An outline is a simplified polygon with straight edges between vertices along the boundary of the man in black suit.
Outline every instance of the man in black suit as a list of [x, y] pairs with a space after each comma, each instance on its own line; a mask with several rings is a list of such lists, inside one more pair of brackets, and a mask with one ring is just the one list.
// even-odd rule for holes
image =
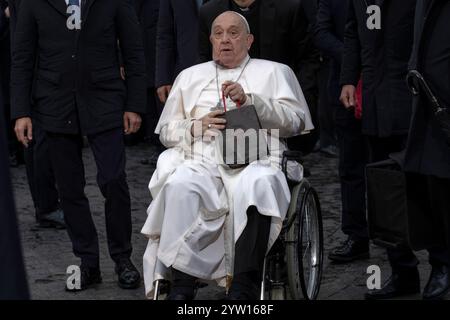
[[335, 126], [339, 150], [339, 173], [341, 185], [342, 211], [342, 231], [348, 236], [344, 243], [333, 250], [328, 257], [332, 260], [339, 262], [348, 262], [358, 259], [369, 257], [369, 240], [367, 227], [365, 197], [365, 166], [367, 162], [366, 142], [361, 130], [361, 121], [356, 119], [354, 109], [347, 109], [339, 102], [340, 92], [339, 79], [344, 49], [344, 34], [349, 0], [320, 0], [315, 33], [315, 41], [318, 48], [331, 58], [330, 72], [328, 86], [328, 91], [335, 115]]
[[[390, 154], [402, 151], [405, 147], [410, 123], [411, 109], [411, 96], [405, 82], [413, 41], [414, 13], [416, 5], [416, 0], [406, 0], [401, 2], [392, 0], [380, 0], [366, 1], [350, 0], [349, 5], [344, 44], [344, 56], [340, 81], [342, 86], [341, 101], [347, 109], [355, 105], [355, 88], [358, 81], [362, 76], [363, 90], [363, 103], [362, 129], [364, 134], [368, 136], [370, 156], [370, 161], [375, 162], [388, 159]], [[410, 248], [388, 248], [387, 252], [392, 271], [392, 275], [380, 290], [372, 290], [366, 293], [366, 299], [382, 299], [420, 292], [420, 281], [417, 266], [418, 260]], [[370, 30], [367, 26], [367, 6], [376, 4], [381, 8], [382, 28]], [[448, 253], [445, 247], [437, 246], [428, 250], [430, 255], [430, 264], [439, 261], [444, 265], [448, 260]]]
[[[131, 0], [66, 0], [22, 0], [13, 48], [12, 65], [12, 116], [16, 121], [15, 131], [19, 140], [27, 147], [32, 139], [32, 126], [40, 126], [47, 136], [51, 160], [58, 186], [65, 219], [75, 255], [81, 258], [81, 287], [72, 290], [82, 290], [101, 282], [97, 233], [92, 219], [88, 201], [84, 193], [85, 180], [81, 149], [83, 134], [88, 137], [98, 168], [97, 181], [105, 200], [105, 210], [109, 252], [116, 265], [119, 286], [123, 288], [136, 288], [140, 282], [140, 274], [131, 262], [131, 205], [125, 170], [125, 153], [123, 135], [133, 133], [139, 129], [141, 121], [139, 114], [145, 111], [145, 61], [139, 24]], [[118, 55], [118, 41], [119, 40], [127, 74], [126, 83], [121, 79]]]
[[[3, 92], [4, 114], [6, 119], [10, 119], [10, 99], [9, 95], [10, 73], [10, 26], [11, 9], [9, 6], [8, 1], [4, 0], [0, 0], [0, 11], [3, 17], [3, 27], [0, 33], [0, 86], [2, 86]], [[21, 164], [23, 164], [23, 153], [20, 145], [15, 138], [12, 123], [8, 121], [6, 124], [8, 129], [7, 132], [8, 148], [11, 167], [16, 167]]]
[[172, 87], [173, 82], [180, 72], [198, 62], [198, 9], [202, 4], [204, 0], [161, 0], [159, 14], [157, 36], [156, 69], [155, 82], [159, 99], [164, 104]]
[[[313, 45], [311, 29], [313, 23], [316, 1], [287, 0], [283, 1], [267, 0], [211, 0], [200, 8], [199, 17], [200, 27], [199, 50], [200, 61], [205, 62], [210, 60], [211, 55], [210, 30], [213, 20], [221, 13], [231, 10], [239, 13], [246, 18], [256, 39], [249, 53], [250, 57], [265, 59], [285, 64], [291, 67], [296, 74], [313, 117], [313, 123], [317, 124], [316, 113], [318, 96], [317, 79], [317, 74], [320, 67], [320, 55]], [[312, 151], [317, 139], [317, 133], [315, 129], [312, 134], [289, 139], [289, 148], [306, 152]]]
[[[407, 146], [404, 166], [407, 182], [408, 208], [414, 208], [421, 215], [432, 221], [431, 226], [434, 243], [447, 250], [447, 260], [429, 258], [432, 269], [431, 275], [423, 293], [423, 299], [438, 299], [444, 297], [450, 290], [450, 147], [446, 142], [444, 134], [435, 120], [430, 107], [430, 103], [422, 88], [419, 87], [420, 95], [414, 98], [412, 119]], [[418, 0], [415, 21], [415, 31], [414, 48], [410, 63], [410, 70], [419, 70], [443, 107], [450, 108], [450, 39], [448, 35], [448, 22], [450, 18], [450, 0], [438, 0], [428, 1]], [[421, 225], [414, 227], [420, 229]]]
[[[4, 116], [3, 110], [4, 106], [2, 101], [3, 91], [0, 86], [0, 262], [0, 300], [5, 300], [10, 299], [14, 300], [23, 299], [29, 299], [28, 289], [20, 242], [20, 238], [17, 226], [17, 222], [9, 173], [9, 160], [7, 156], [7, 148], [5, 124], [7, 120]], [[4, 12], [0, 12], [0, 33], [7, 23]]]
[[[22, 299], [29, 299], [28, 287], [26, 279], [25, 269], [22, 257], [22, 253], [15, 209], [9, 172], [9, 164], [7, 140], [7, 134], [9, 118], [4, 118], [6, 106], [3, 99], [4, 95], [2, 86], [0, 86], [0, 262], [0, 300], [4, 300], [11, 299], [15, 300]], [[7, 12], [0, 10], [0, 34], [5, 34], [8, 30], [8, 22]]]
[[143, 41], [146, 64], [147, 105], [146, 113], [143, 117], [143, 128], [144, 132], [142, 134], [149, 143], [156, 146], [161, 146], [158, 136], [154, 132], [162, 110], [162, 106], [158, 101], [156, 94], [155, 81], [156, 49], [156, 42], [157, 28], [159, 9], [159, 4], [160, 0], [134, 0], [135, 9], [140, 23], [141, 31], [143, 37]]
[[[59, 198], [53, 171], [51, 167], [51, 162], [49, 156], [48, 145], [45, 132], [38, 126], [33, 126], [33, 134], [34, 138], [29, 148], [24, 149], [24, 157], [28, 181], [35, 209], [35, 215], [37, 223], [39, 227], [61, 229], [65, 228], [64, 215], [60, 207]], [[13, 43], [17, 22], [17, 16], [21, 0], [8, 0], [10, 15], [10, 31], [11, 43]], [[13, 140], [17, 143], [17, 138]]]
[[[387, 0], [374, 0], [360, 1], [354, 0], [350, 2], [345, 33], [345, 45], [340, 83], [343, 87], [341, 99], [346, 107], [354, 105], [354, 95], [357, 82], [362, 76], [363, 95], [362, 131], [368, 137], [371, 155], [371, 161], [375, 162], [387, 159], [390, 153], [401, 151], [404, 147], [409, 126], [411, 113], [411, 97], [405, 85], [405, 81], [408, 60], [411, 53], [413, 37], [413, 19], [416, 0], [407, 0], [402, 2]], [[376, 4], [382, 9], [380, 19], [382, 23], [381, 29], [369, 29], [367, 23], [369, 16], [366, 12], [369, 6]]]

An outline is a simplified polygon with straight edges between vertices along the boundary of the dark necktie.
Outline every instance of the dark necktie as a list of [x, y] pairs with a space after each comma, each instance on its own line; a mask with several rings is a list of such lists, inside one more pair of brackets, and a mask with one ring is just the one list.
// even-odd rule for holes
[[69, 0], [68, 6], [75, 5], [75, 6], [79, 6], [79, 0]]

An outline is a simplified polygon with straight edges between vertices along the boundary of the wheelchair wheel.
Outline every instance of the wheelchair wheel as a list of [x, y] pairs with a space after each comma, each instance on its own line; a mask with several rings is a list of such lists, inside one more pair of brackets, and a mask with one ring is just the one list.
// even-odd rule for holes
[[322, 274], [323, 260], [323, 229], [321, 212], [317, 194], [315, 190], [310, 186], [309, 182], [305, 179], [293, 189], [291, 203], [288, 213], [286, 243], [287, 276], [288, 276], [289, 291], [292, 299], [298, 299], [315, 300], [318, 296]]

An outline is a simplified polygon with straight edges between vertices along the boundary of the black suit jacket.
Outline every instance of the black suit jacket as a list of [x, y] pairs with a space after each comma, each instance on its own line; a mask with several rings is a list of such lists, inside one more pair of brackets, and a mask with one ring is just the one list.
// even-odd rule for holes
[[363, 116], [362, 121], [363, 133], [373, 136], [384, 137], [407, 134], [409, 128], [411, 112], [411, 96], [405, 84], [405, 79], [408, 67], [408, 62], [412, 49], [413, 37], [414, 15], [416, 0], [366, 0], [368, 5], [377, 2], [381, 7], [381, 19], [382, 23], [381, 30], [368, 30], [367, 25], [366, 1], [352, 0], [349, 3], [349, 8], [345, 33], [343, 62], [340, 83], [342, 85], [356, 85], [362, 74], [363, 90]]
[[[0, 86], [2, 86], [3, 92], [3, 98], [6, 104], [5, 108], [9, 108], [9, 95], [10, 73], [10, 29], [9, 25], [10, 19], [6, 18], [4, 11], [8, 4], [5, 0], [1, 0], [0, 5]], [[9, 114], [9, 110], [7, 110], [7, 114]]]
[[349, 0], [320, 0], [316, 25], [314, 31], [314, 41], [316, 45], [323, 53], [331, 58], [329, 84], [329, 90], [330, 98], [333, 99], [333, 103], [339, 103], [340, 89], [339, 80], [341, 69], [342, 58], [344, 50], [344, 36], [348, 4]]
[[13, 43], [14, 39], [14, 35], [16, 28], [17, 24], [18, 12], [20, 6], [21, 0], [8, 0], [9, 5], [10, 17], [10, 30], [11, 44]]
[[156, 76], [155, 83], [157, 88], [166, 85], [171, 85], [178, 74], [183, 70], [197, 63], [198, 61], [198, 9], [196, 0], [161, 0], [158, 24], [157, 38], [156, 69]]
[[2, 38], [6, 31], [8, 22], [3, 9], [2, 9], [0, 5], [0, 39]]
[[[450, 179], [450, 148], [446, 143], [444, 137], [437, 124], [432, 117], [427, 99], [422, 95], [413, 98], [413, 113], [406, 153], [404, 169], [408, 171]], [[432, 21], [426, 18], [433, 14], [440, 14], [441, 11], [438, 6], [442, 1], [436, 0], [418, 0], [415, 21], [415, 26], [414, 47], [409, 66], [410, 70], [419, 70], [425, 77], [427, 82], [438, 98], [444, 104], [450, 107], [450, 60], [448, 57], [448, 51], [446, 57], [435, 57], [435, 60], [445, 59], [449, 69], [436, 72], [433, 70], [425, 70], [423, 65], [424, 59], [423, 55], [426, 49], [426, 42], [429, 37], [429, 32], [428, 27]], [[437, 31], [439, 32], [448, 33], [449, 29]], [[445, 20], [450, 20], [450, 16], [446, 16]], [[448, 49], [448, 42], [444, 44]]]
[[[66, 26], [67, 14], [67, 6], [64, 0], [22, 0], [13, 47], [11, 88], [12, 92], [12, 119], [30, 116], [47, 131], [63, 133], [78, 133], [80, 126], [82, 134], [91, 134], [123, 126], [123, 111], [130, 111], [140, 113], [145, 112], [146, 96], [145, 73], [145, 61], [141, 33], [135, 11], [131, 0], [88, 0], [82, 7], [82, 29], [78, 31], [69, 30]], [[120, 41], [127, 77], [126, 83], [120, 78], [119, 61], [117, 52], [118, 40]]]
[[[259, 47], [260, 57], [252, 57], [270, 60], [285, 64], [291, 67], [297, 75], [304, 91], [307, 91], [316, 86], [315, 81], [315, 77], [310, 74], [315, 72], [315, 70], [309, 70], [301, 73], [301, 69], [306, 67], [312, 63], [317, 65], [319, 57], [318, 51], [314, 48], [310, 34], [308, 34], [309, 29], [308, 10], [305, 10], [306, 6], [302, 6], [302, 1], [296, 0], [285, 0], [281, 1], [269, 0], [256, 0], [261, 1], [259, 34], [254, 34], [254, 36], [259, 38], [260, 48]], [[226, 11], [231, 10], [229, 0], [211, 0], [200, 8], [199, 18], [200, 28], [199, 53], [201, 62], [210, 61], [212, 58], [212, 47], [209, 39], [212, 23], [217, 16]], [[308, 4], [313, 3], [308, 0]]]
[[159, 4], [160, 0], [134, 0], [136, 12], [141, 26], [146, 64], [146, 71], [147, 79], [146, 81], [147, 87], [154, 87], [155, 79], [156, 50], [156, 41]]

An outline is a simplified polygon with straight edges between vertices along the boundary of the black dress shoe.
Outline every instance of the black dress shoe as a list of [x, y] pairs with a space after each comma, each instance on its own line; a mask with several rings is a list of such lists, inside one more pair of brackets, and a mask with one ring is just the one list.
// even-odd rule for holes
[[196, 290], [198, 286], [197, 283], [197, 278], [173, 268], [171, 268], [172, 276], [172, 280], [173, 278], [172, 284], [169, 295], [167, 296], [166, 300], [193, 300], [196, 294]]
[[185, 301], [189, 301], [193, 299], [189, 299], [186, 295], [182, 294], [169, 294], [166, 299], [167, 300], [172, 300]]
[[19, 163], [17, 158], [16, 155], [9, 155], [9, 164], [11, 168], [15, 168], [19, 166]]
[[416, 294], [420, 292], [420, 281], [419, 274], [417, 268], [413, 268], [407, 272], [397, 273], [393, 273], [386, 283], [385, 283], [381, 289], [368, 291], [365, 295], [365, 300], [371, 300], [388, 299], [406, 295]]
[[64, 215], [63, 210], [59, 209], [52, 212], [45, 214], [41, 214], [38, 221], [38, 228], [42, 228], [66, 229], [66, 224], [64, 219]]
[[118, 276], [118, 286], [123, 289], [137, 289], [140, 285], [140, 274], [129, 258], [124, 258], [119, 260], [116, 264], [115, 271]]
[[439, 266], [433, 266], [428, 282], [424, 289], [423, 296], [423, 300], [438, 300], [443, 298], [450, 290], [450, 278], [449, 271], [450, 273], [449, 267], [445, 265]]
[[320, 149], [320, 153], [324, 155], [325, 157], [332, 158], [338, 158], [339, 156], [338, 150], [336, 146], [330, 145], [325, 147], [324, 147]]
[[182, 300], [186, 301], [190, 301], [194, 300], [194, 295], [176, 292], [172, 292], [167, 296], [166, 300], [178, 300], [178, 301]]
[[360, 259], [367, 259], [370, 257], [369, 250], [369, 244], [368, 240], [362, 240], [356, 239], [350, 236], [349, 236], [346, 241], [336, 248], [332, 250], [328, 257], [332, 261], [341, 263], [354, 261]]
[[258, 300], [259, 294], [259, 284], [260, 278], [258, 275], [261, 273], [253, 272], [246, 272], [240, 273], [235, 275], [232, 282], [229, 292], [225, 300]]
[[66, 291], [71, 292], [77, 292], [96, 287], [96, 286], [102, 282], [102, 280], [101, 273], [99, 268], [92, 268], [81, 266], [80, 271], [80, 285], [78, 288], [76, 285], [72, 288], [73, 287], [68, 287], [68, 284], [66, 284]]

